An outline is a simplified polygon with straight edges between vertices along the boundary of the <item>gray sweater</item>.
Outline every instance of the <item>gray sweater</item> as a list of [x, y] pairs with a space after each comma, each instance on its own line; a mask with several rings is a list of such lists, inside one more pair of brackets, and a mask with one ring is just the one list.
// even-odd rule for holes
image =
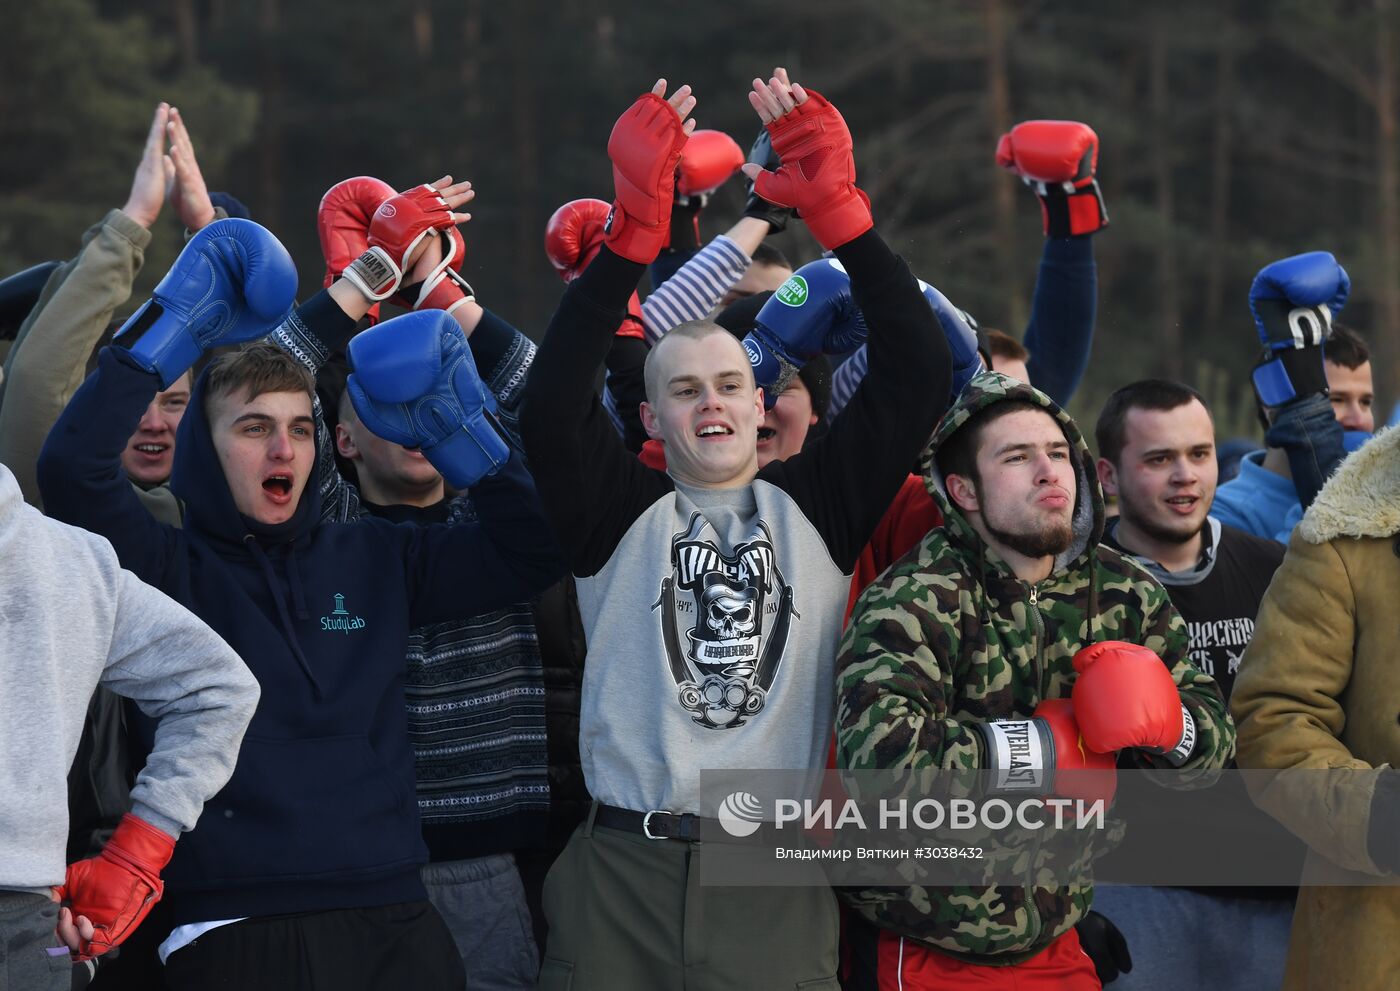
[[240, 743], [260, 696], [258, 684], [235, 652], [192, 613], [122, 569], [107, 540], [49, 519], [24, 502], [13, 473], [0, 464], [0, 671], [5, 672], [0, 708], [0, 888], [41, 891], [64, 880], [68, 817], [65, 778], [76, 751], [89, 698], [98, 682], [131, 699], [159, 722], [154, 748], [132, 791], [132, 813], [174, 837], [194, 827], [205, 801], [222, 788], [232, 773]]

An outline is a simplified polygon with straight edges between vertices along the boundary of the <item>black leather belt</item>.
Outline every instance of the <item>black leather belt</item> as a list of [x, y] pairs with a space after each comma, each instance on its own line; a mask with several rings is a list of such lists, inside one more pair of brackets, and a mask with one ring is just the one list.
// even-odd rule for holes
[[600, 804], [594, 820], [596, 825], [640, 835], [652, 840], [672, 840], [682, 842], [713, 842], [735, 844], [756, 844], [768, 841], [767, 829], [760, 829], [748, 837], [737, 837], [726, 831], [719, 821], [687, 813], [679, 814], [658, 810], [642, 812]]

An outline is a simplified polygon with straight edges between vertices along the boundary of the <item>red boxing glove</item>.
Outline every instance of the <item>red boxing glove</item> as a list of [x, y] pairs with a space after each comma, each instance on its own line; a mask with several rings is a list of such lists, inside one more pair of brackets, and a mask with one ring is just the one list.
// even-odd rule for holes
[[1054, 748], [1052, 790], [1056, 795], [1090, 801], [1103, 799], [1106, 804], [1111, 802], [1116, 791], [1116, 753], [1099, 753], [1084, 742], [1072, 701], [1068, 699], [1046, 699], [1037, 706], [1032, 718], [1044, 721], [1050, 733]]
[[545, 253], [565, 283], [570, 282], [580, 274], [595, 257], [604, 240], [603, 227], [612, 208], [606, 201], [588, 198], [570, 201], [557, 209], [547, 222], [544, 240]]
[[1035, 795], [1053, 794], [1069, 798], [1111, 801], [1116, 789], [1116, 755], [1091, 749], [1081, 734], [1071, 700], [1042, 700], [1030, 719], [1002, 720], [974, 724], [983, 741], [984, 768], [992, 773], [991, 788], [998, 793], [1023, 792]]
[[1143, 646], [1117, 641], [1104, 641], [1081, 649], [1072, 660], [1079, 675], [1072, 689], [1074, 709], [1084, 740], [1091, 749], [1104, 752], [1132, 747], [1165, 756], [1169, 763], [1179, 767], [1189, 759], [1196, 742], [1195, 720], [1180, 700], [1178, 689], [1167, 667], [1157, 655]]
[[68, 866], [65, 883], [57, 889], [59, 899], [69, 905], [74, 917], [86, 916], [96, 928], [89, 944], [79, 948], [82, 957], [98, 956], [119, 945], [137, 928], [164, 892], [159, 873], [172, 857], [175, 841], [159, 829], [129, 813], [124, 816], [103, 850], [95, 857]]
[[868, 196], [856, 186], [852, 137], [839, 111], [816, 91], [807, 89], [808, 99], [766, 126], [775, 152], [783, 163], [776, 172], [761, 172], [754, 181], [754, 192], [769, 203], [797, 209], [813, 235], [824, 248], [833, 249], [852, 240], [874, 227]]
[[357, 176], [342, 181], [329, 188], [320, 202], [317, 219], [319, 239], [326, 265], [323, 287], [328, 288], [345, 269], [368, 248], [368, 232], [372, 216], [385, 201], [398, 194], [393, 187], [375, 177]]
[[[334, 184], [324, 195], [319, 206], [317, 220], [318, 234], [326, 266], [322, 287], [327, 288], [368, 249], [368, 231], [371, 218], [382, 203], [396, 195], [394, 188], [375, 177], [357, 176]], [[371, 321], [378, 321], [378, 304], [369, 311]]]
[[1108, 217], [1096, 176], [1098, 141], [1096, 133], [1087, 124], [1071, 121], [1039, 120], [1023, 122], [1001, 137], [996, 152], [997, 164], [1019, 176], [1036, 191], [1041, 201], [1044, 231], [1048, 237], [1065, 237], [1092, 234], [1108, 224]]
[[606, 243], [615, 254], [641, 264], [651, 264], [668, 241], [671, 211], [675, 188], [675, 172], [687, 139], [680, 117], [667, 101], [653, 93], [645, 93], [617, 121], [609, 137], [608, 152], [612, 161], [616, 198], [604, 227]]
[[725, 132], [709, 129], [697, 129], [691, 135], [681, 154], [676, 189], [684, 197], [702, 196], [714, 191], [735, 174], [747, 159], [738, 144]]
[[[547, 222], [544, 241], [547, 256], [566, 284], [576, 279], [596, 256], [603, 242], [603, 227], [611, 208], [605, 201], [594, 199], [578, 199], [562, 205]], [[634, 291], [629, 299], [628, 315], [616, 331], [616, 335], [645, 340], [640, 299]]]

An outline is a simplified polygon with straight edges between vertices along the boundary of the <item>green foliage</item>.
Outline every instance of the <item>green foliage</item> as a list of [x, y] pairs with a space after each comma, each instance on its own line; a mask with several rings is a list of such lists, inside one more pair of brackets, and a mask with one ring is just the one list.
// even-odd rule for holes
[[[696, 87], [698, 125], [727, 130], [746, 148], [758, 127], [744, 97], [750, 80], [779, 63], [838, 103], [854, 131], [860, 184], [872, 195], [879, 228], [920, 274], [987, 324], [1019, 334], [1029, 308], [1042, 242], [1034, 195], [995, 166], [997, 65], [1004, 69], [1006, 123], [1038, 117], [1083, 119], [1101, 135], [1100, 174], [1113, 225], [1096, 239], [1100, 284], [1098, 332], [1081, 404], [1136, 376], [1174, 372], [1200, 386], [1200, 361], [1245, 389], [1256, 346], [1245, 296], [1255, 270], [1275, 258], [1317, 248], [1334, 250], [1356, 279], [1345, 319], [1378, 339], [1384, 294], [1400, 292], [1400, 273], [1388, 272], [1380, 217], [1377, 32], [1395, 30], [1371, 4], [1244, 0], [1128, 5], [1100, 0], [812, 0], [798, 16], [781, 0], [716, 0], [702, 8], [673, 1], [414, 0], [389, 7], [369, 0], [228, 2], [54, 0], [11, 20], [0, 70], [0, 272], [72, 253], [84, 228], [123, 202], [152, 108], [163, 97], [182, 107], [211, 188], [233, 191], [285, 242], [301, 267], [303, 299], [321, 282], [314, 209], [326, 187], [347, 176], [372, 173], [400, 187], [452, 173], [476, 184], [465, 271], [486, 303], [538, 336], [561, 290], [540, 246], [544, 221], [566, 199], [612, 196], [605, 143], [615, 116], [659, 75]], [[738, 179], [715, 195], [701, 222], [707, 237], [728, 228], [743, 201]], [[178, 246], [174, 222], [163, 217], [141, 286], [153, 283]], [[817, 247], [799, 222], [774, 242], [798, 263], [815, 255]], [[1176, 313], [1179, 348], [1161, 337], [1166, 313]], [[997, 62], [994, 29], [998, 12], [1003, 36]], [[1175, 284], [1161, 282], [1168, 252]], [[1010, 189], [1011, 214], [997, 207]]]
[[[0, 272], [7, 273], [42, 260], [73, 256], [83, 231], [110, 208], [124, 204], [157, 102], [164, 99], [180, 106], [192, 125], [200, 159], [212, 189], [229, 154], [250, 136], [257, 105], [252, 94], [226, 85], [209, 66], [179, 67], [173, 41], [154, 32], [146, 19], [135, 15], [111, 19], [100, 17], [92, 0], [55, 0], [27, 8], [24, 16], [8, 20], [5, 57], [0, 60], [4, 155], [0, 157]], [[175, 257], [180, 241], [174, 222], [162, 219], [147, 257], [150, 286]]]

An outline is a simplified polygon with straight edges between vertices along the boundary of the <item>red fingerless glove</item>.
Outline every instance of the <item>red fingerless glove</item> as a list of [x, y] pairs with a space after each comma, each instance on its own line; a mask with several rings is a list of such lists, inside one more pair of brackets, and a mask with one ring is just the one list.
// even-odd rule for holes
[[399, 290], [407, 270], [407, 259], [419, 242], [433, 230], [444, 230], [454, 226], [446, 200], [430, 185], [424, 184], [396, 195], [382, 203], [371, 218], [367, 239], [368, 249], [344, 270], [344, 276], [370, 299], [377, 301], [391, 297]]
[[675, 172], [687, 139], [680, 117], [667, 101], [653, 93], [645, 93], [617, 121], [609, 137], [608, 152], [612, 161], [616, 198], [604, 227], [605, 241], [615, 254], [641, 264], [653, 262], [667, 243], [675, 184]]
[[754, 183], [754, 192], [769, 203], [797, 209], [814, 237], [824, 248], [833, 249], [852, 240], [874, 227], [868, 196], [856, 186], [852, 137], [839, 111], [816, 91], [807, 90], [808, 99], [767, 126], [772, 145], [782, 164], [776, 173], [761, 172]]
[[442, 230], [440, 234], [445, 240], [443, 258], [422, 281], [412, 286], [401, 285], [390, 301], [409, 310], [436, 309], [450, 313], [462, 304], [474, 298], [474, 290], [460, 273], [465, 253], [465, 244], [459, 230], [454, 226]]
[[447, 202], [433, 186], [422, 184], [397, 195], [382, 204], [375, 213], [370, 223], [368, 243], [371, 248], [378, 247], [385, 251], [402, 272], [407, 269], [407, 258], [422, 239], [432, 230], [444, 230], [454, 226]]
[[124, 816], [103, 850], [95, 857], [72, 864], [68, 868], [64, 884], [57, 889], [60, 900], [69, 905], [74, 917], [86, 916], [97, 930], [90, 942], [79, 949], [83, 957], [100, 955], [121, 944], [140, 924], [164, 892], [159, 873], [172, 857], [175, 841], [159, 829], [129, 813]]

